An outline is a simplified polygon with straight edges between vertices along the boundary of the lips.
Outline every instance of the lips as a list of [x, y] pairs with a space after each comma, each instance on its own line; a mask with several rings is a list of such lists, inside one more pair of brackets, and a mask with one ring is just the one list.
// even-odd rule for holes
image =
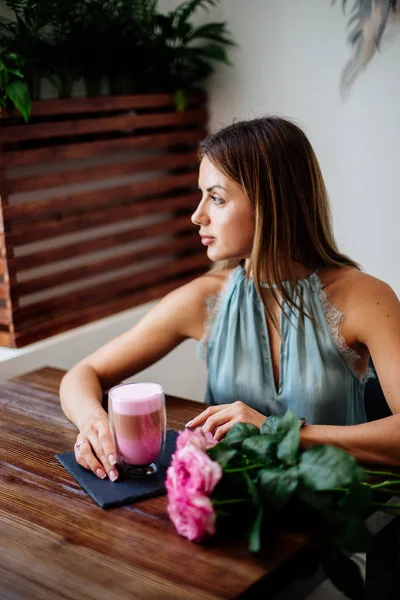
[[205, 245], [209, 245], [214, 242], [215, 238], [211, 236], [203, 235], [205, 234], [200, 234], [202, 244]]

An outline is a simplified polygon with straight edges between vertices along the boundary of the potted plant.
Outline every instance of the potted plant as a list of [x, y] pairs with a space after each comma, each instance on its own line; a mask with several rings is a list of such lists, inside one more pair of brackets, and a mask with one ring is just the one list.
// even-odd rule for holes
[[47, 79], [56, 87], [59, 98], [71, 97], [73, 83], [83, 78], [87, 97], [101, 95], [104, 76], [109, 80], [109, 90], [112, 95], [139, 93], [169, 92], [176, 95], [178, 108], [183, 109], [187, 92], [198, 87], [214, 70], [213, 62], [229, 63], [225, 47], [233, 44], [224, 22], [211, 23], [196, 27], [190, 22], [197, 9], [207, 10], [217, 5], [220, 0], [185, 0], [174, 10], [165, 15], [158, 11], [158, 0], [43, 0], [39, 3], [32, 0], [4, 0], [4, 4], [14, 12], [14, 19], [0, 18], [0, 40], [7, 51], [15, 53], [24, 58], [26, 77], [33, 100], [40, 96], [39, 82], [41, 78]]

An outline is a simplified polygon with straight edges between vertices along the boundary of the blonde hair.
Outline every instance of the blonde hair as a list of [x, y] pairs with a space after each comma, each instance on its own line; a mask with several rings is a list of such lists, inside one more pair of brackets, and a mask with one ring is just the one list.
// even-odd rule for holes
[[[291, 311], [296, 307], [305, 315], [304, 308], [293, 299], [298, 288], [293, 267], [293, 261], [313, 270], [324, 267], [350, 267], [359, 268], [358, 264], [338, 250], [333, 236], [329, 203], [326, 189], [317, 158], [305, 133], [294, 123], [281, 117], [271, 116], [235, 123], [208, 137], [200, 143], [199, 150], [200, 159], [206, 156], [218, 169], [244, 189], [254, 210], [255, 226], [253, 245], [250, 260], [250, 269], [257, 291], [262, 299], [267, 314], [278, 329], [276, 318], [270, 308], [272, 299], [280, 303], [284, 301]], [[214, 270], [232, 268], [243, 262], [239, 260], [221, 261]], [[289, 282], [289, 292], [283, 285], [283, 272]]]

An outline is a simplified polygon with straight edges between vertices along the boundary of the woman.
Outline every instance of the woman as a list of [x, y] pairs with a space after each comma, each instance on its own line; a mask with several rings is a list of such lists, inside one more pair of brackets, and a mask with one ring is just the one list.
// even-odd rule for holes
[[[102, 391], [154, 363], [187, 338], [199, 340], [206, 351], [209, 371], [207, 399], [209, 405], [187, 427], [201, 426], [220, 440], [236, 422], [248, 422], [260, 426], [269, 414], [283, 414], [289, 407], [307, 423], [301, 430], [302, 447], [328, 442], [345, 449], [364, 462], [400, 465], [400, 303], [388, 285], [360, 271], [356, 263], [338, 251], [331, 230], [327, 195], [317, 160], [306, 136], [296, 125], [282, 118], [269, 117], [234, 124], [207, 138], [200, 146], [199, 186], [202, 198], [191, 220], [197, 226], [209, 258], [219, 264], [215, 269], [167, 295], [133, 328], [79, 363], [64, 376], [60, 390], [62, 409], [79, 430], [75, 451], [77, 461], [101, 477], [118, 478], [114, 450], [107, 414], [101, 407]], [[393, 416], [367, 424], [363, 398], [365, 382], [372, 374], [368, 367], [371, 356]]]

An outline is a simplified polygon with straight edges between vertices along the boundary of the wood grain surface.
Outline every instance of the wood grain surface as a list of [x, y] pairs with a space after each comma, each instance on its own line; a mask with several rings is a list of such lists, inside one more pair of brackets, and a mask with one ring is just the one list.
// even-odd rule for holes
[[[77, 431], [65, 418], [59, 406], [58, 388], [63, 372], [49, 367], [16, 378], [0, 385], [0, 568], [0, 599], [5, 600], [72, 600], [189, 599], [213, 600], [238, 597], [261, 579], [271, 576], [310, 545], [311, 539], [307, 534], [282, 533], [274, 538], [261, 556], [255, 557], [247, 552], [247, 540], [217, 536], [205, 544], [194, 544], [178, 536], [168, 517], [166, 497], [158, 497], [118, 509], [104, 510], [98, 507], [56, 460], [54, 454], [72, 449]], [[167, 396], [168, 427], [180, 429], [201, 410], [200, 404]]]

